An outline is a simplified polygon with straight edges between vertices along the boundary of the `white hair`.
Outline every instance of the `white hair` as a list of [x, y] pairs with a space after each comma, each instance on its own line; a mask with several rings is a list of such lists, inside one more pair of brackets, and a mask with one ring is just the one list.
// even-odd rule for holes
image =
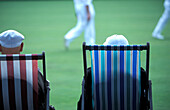
[[116, 35], [113, 35], [107, 38], [106, 41], [102, 44], [105, 45], [129, 45], [128, 41], [123, 35], [119, 35], [115, 34]]

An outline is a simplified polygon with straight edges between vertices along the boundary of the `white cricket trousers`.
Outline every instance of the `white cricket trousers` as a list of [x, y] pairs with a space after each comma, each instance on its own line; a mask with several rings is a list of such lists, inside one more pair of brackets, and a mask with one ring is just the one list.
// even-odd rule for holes
[[87, 45], [91, 45], [95, 44], [95, 11], [92, 3], [91, 5], [90, 3], [89, 8], [89, 9], [91, 17], [89, 21], [87, 19], [87, 13], [85, 5], [81, 5], [77, 4], [77, 6], [75, 3], [75, 10], [77, 17], [77, 22], [76, 26], [69, 31], [65, 36], [65, 39], [69, 40], [70, 42], [74, 39], [80, 36], [83, 31], [84, 31], [84, 38], [86, 42]]
[[164, 4], [165, 9], [163, 13], [156, 26], [156, 28], [155, 28], [153, 33], [157, 34], [161, 34], [161, 33], [168, 21], [170, 17], [170, 3], [165, 1]]

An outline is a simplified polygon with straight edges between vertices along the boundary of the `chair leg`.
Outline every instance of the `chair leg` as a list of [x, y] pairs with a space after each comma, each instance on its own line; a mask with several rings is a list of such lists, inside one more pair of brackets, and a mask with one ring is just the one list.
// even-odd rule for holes
[[50, 90], [49, 81], [47, 79], [46, 84], [47, 88], [47, 92], [46, 96], [47, 98], [46, 102], [47, 106], [46, 104], [46, 110], [49, 110], [49, 94]]
[[84, 89], [85, 81], [83, 77], [82, 86], [82, 99], [81, 106], [81, 110], [84, 110]]
[[148, 96], [150, 103], [150, 110], [154, 110], [153, 109], [152, 96], [152, 83], [150, 79], [149, 82], [149, 96]]

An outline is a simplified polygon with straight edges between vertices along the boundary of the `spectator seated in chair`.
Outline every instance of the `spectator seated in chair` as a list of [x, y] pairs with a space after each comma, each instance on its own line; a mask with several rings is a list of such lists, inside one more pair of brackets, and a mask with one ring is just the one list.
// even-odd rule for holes
[[[84, 76], [84, 82], [85, 80], [84, 87], [84, 97], [85, 95], [84, 102], [84, 110], [92, 110], [92, 93], [91, 95], [92, 88], [91, 84], [92, 84], [91, 72], [91, 68], [90, 66], [87, 70], [87, 74], [88, 75]], [[129, 45], [128, 40], [122, 35], [113, 35], [109, 37], [108, 37], [104, 43], [102, 44], [105, 45]], [[144, 90], [144, 86], [146, 83], [146, 72], [141, 66], [141, 80], [142, 78], [141, 82], [142, 86], [141, 85], [141, 90]], [[81, 95], [77, 105], [77, 110], [81, 110], [82, 104], [81, 106], [82, 102], [82, 95]], [[141, 95], [144, 95], [144, 92], [141, 92]], [[142, 97], [140, 100], [144, 100], [146, 99], [142, 99]], [[143, 103], [141, 103], [141, 106], [143, 106]], [[145, 101], [141, 101], [143, 102]]]
[[[23, 44], [24, 36], [22, 34], [14, 30], [8, 30], [0, 34], [0, 52], [3, 54], [21, 54], [19, 53], [23, 51], [24, 42]], [[38, 109], [41, 110], [45, 110], [45, 96], [44, 85], [43, 76], [41, 72], [40, 71], [39, 69], [38, 72], [38, 98], [39, 96], [38, 101]], [[53, 107], [49, 108], [52, 109], [52, 108]]]

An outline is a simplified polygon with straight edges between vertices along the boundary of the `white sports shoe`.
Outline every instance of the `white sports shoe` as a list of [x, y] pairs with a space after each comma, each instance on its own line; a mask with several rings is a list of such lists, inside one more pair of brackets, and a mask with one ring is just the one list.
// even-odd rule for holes
[[68, 39], [64, 39], [65, 43], [65, 47], [67, 51], [69, 49], [70, 41]]
[[155, 38], [162, 40], [165, 39], [163, 38], [165, 37], [160, 34], [154, 34], [153, 32], [152, 36]]

